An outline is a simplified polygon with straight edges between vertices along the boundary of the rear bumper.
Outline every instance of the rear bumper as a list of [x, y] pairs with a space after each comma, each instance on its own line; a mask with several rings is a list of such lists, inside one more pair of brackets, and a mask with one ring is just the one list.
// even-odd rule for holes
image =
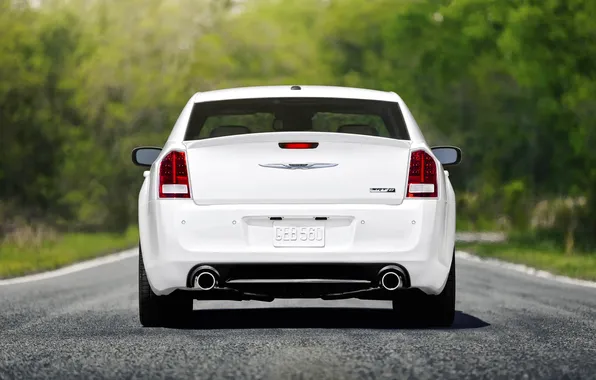
[[[438, 294], [444, 286], [451, 262], [454, 243], [454, 231], [446, 231], [446, 202], [439, 200], [405, 200], [400, 206], [378, 205], [240, 205], [198, 206], [191, 200], [177, 200], [150, 201], [139, 213], [140, 234], [144, 261], [149, 281], [155, 293], [159, 295], [168, 294], [177, 289], [187, 289], [189, 272], [199, 264], [307, 264], [312, 265], [335, 264], [352, 264], [364, 267], [370, 264], [397, 264], [408, 272], [410, 287], [419, 289], [428, 294]], [[285, 221], [314, 221], [314, 217], [327, 217], [328, 220], [315, 222], [325, 226], [325, 248], [273, 248], [273, 222], [269, 217], [283, 217]]]

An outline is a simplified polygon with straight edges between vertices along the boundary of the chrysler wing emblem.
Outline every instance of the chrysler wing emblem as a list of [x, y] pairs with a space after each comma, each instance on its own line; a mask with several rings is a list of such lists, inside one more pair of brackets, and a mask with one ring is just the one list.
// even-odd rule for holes
[[334, 163], [273, 163], [269, 164], [259, 164], [259, 166], [267, 168], [287, 169], [292, 170], [306, 170], [311, 169], [328, 168], [338, 166], [338, 164]]

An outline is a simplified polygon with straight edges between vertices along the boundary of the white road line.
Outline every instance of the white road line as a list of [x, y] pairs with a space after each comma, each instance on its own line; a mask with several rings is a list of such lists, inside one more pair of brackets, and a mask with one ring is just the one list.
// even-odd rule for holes
[[596, 282], [571, 278], [569, 277], [557, 275], [551, 273], [543, 270], [539, 270], [522, 264], [516, 264], [492, 258], [482, 258], [463, 251], [457, 251], [456, 254], [457, 258], [496, 266], [510, 270], [523, 273], [528, 275], [552, 280], [563, 283], [588, 287], [596, 288]]
[[86, 261], [81, 262], [61, 268], [56, 270], [30, 275], [15, 278], [0, 280], [0, 286], [11, 285], [25, 283], [53, 278], [66, 275], [103, 265], [112, 263], [136, 256], [138, 253], [138, 248], [132, 249]]

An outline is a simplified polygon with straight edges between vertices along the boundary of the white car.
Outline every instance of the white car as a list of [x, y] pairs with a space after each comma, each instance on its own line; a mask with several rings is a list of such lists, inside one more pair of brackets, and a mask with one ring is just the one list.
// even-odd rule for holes
[[187, 102], [163, 148], [139, 147], [132, 152], [133, 163], [148, 168], [139, 196], [139, 302], [141, 323], [145, 326], [161, 326], [188, 318], [193, 309], [193, 300], [272, 300], [276, 298], [299, 298], [392, 300], [398, 315], [409, 316], [435, 326], [449, 326], [453, 323], [455, 302], [455, 195], [445, 167], [459, 163], [462, 151], [454, 147], [429, 147], [408, 107], [396, 93], [352, 88], [317, 86], [275, 86], [228, 89], [197, 93]]

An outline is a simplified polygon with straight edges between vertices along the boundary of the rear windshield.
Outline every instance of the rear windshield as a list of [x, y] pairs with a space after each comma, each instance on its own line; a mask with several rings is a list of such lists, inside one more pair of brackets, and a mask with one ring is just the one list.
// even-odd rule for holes
[[195, 140], [240, 134], [270, 132], [306, 131], [313, 132], [333, 132], [377, 136], [405, 140], [410, 140], [404, 119], [398, 104], [394, 102], [351, 99], [307, 98], [268, 98], [266, 99], [253, 99], [231, 100], [198, 103], [194, 105], [185, 136], [185, 140]]

